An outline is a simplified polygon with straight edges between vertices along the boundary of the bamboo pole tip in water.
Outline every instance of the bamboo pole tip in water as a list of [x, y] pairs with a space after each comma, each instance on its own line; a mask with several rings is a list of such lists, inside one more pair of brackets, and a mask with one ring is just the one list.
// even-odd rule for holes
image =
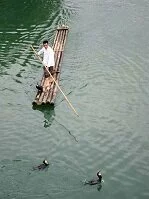
[[76, 113], [77, 117], [79, 117], [78, 113]]

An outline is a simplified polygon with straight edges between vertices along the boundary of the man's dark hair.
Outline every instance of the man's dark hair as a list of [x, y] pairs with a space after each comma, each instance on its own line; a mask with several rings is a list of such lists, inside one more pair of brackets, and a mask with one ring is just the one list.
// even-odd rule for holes
[[46, 44], [47, 43], [48, 45], [48, 40], [44, 40], [43, 43], [44, 44]]

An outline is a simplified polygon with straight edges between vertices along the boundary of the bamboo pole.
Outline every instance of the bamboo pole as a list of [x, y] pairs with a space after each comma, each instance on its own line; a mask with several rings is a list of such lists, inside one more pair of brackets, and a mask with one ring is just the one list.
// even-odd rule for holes
[[[62, 30], [57, 30], [58, 34], [57, 35], [57, 42], [55, 46], [54, 51], [56, 55], [55, 62], [55, 66], [54, 67], [56, 71], [58, 70], [59, 56], [59, 49], [61, 36]], [[50, 103], [53, 93], [54, 85], [56, 83], [52, 82], [51, 85], [49, 94], [47, 100], [48, 103]], [[55, 79], [56, 81], [57, 74], [55, 74], [57, 73], [53, 74], [53, 76]]]
[[31, 44], [31, 47], [33, 51], [43, 65], [53, 80], [63, 95], [69, 105], [76, 115], [79, 116], [78, 114], [68, 99], [62, 90], [59, 86], [58, 84], [53, 77], [47, 67], [43, 62], [42, 60], [35, 50]]
[[[57, 89], [58, 88], [56, 84], [53, 90], [52, 96], [50, 101], [52, 105], [54, 102], [56, 97]], [[59, 85], [59, 78], [60, 74], [61, 73], [57, 74], [57, 82]], [[61, 58], [62, 59], [63, 53], [62, 51], [60, 54], [60, 60]], [[59, 61], [60, 62], [62, 60]], [[60, 71], [60, 68], [59, 69]]]
[[[42, 102], [42, 104], [45, 104], [49, 97], [48, 96], [53, 93], [53, 86], [51, 86], [55, 83], [53, 82], [49, 83], [48, 84], [47, 82], [46, 87], [42, 100], [41, 98]], [[63, 31], [61, 30], [57, 30], [56, 36], [54, 42], [54, 44], [53, 47], [54, 45], [53, 49], [55, 49], [57, 45], [60, 46], [60, 44], [61, 34], [59, 34]], [[55, 62], [55, 67], [57, 62], [58, 56], [58, 52], [55, 52], [56, 57]], [[56, 78], [55, 74], [54, 73], [53, 77]]]
[[[51, 93], [51, 89], [50, 88], [50, 92], [49, 91], [48, 87], [47, 86], [47, 79], [49, 78], [45, 78], [43, 75], [44, 81], [44, 85], [41, 86], [44, 86], [45, 84], [45, 89], [44, 90], [40, 95], [38, 101], [39, 106], [41, 104], [45, 104], [49, 94], [48, 95], [48, 91], [49, 93]], [[59, 40], [59, 36], [60, 38], [59, 33], [62, 31], [58, 30], [57, 31], [54, 41], [53, 47], [54, 49], [56, 45], [57, 47]], [[55, 63], [56, 65], [57, 59], [57, 53], [55, 53], [55, 58], [56, 56]], [[48, 86], [52, 87], [50, 85]], [[49, 83], [51, 84], [53, 83]]]
[[[54, 81], [51, 86], [51, 90], [50, 94], [48, 98], [48, 102], [49, 100], [50, 104], [53, 97], [53, 92], [56, 85]], [[58, 58], [58, 62], [56, 70], [59, 70], [59, 67], [58, 67], [60, 60], [59, 58], [61, 53], [59, 50]], [[54, 74], [55, 79], [57, 79], [57, 77], [59, 73], [58, 74]], [[58, 81], [57, 82], [58, 84]]]
[[[64, 37], [62, 42], [60, 52], [61, 50], [60, 59], [59, 57], [59, 62], [61, 62], [61, 60], [63, 57], [63, 53], [66, 40], [67, 35], [68, 33], [68, 29], [62, 31], [64, 31]], [[53, 90], [53, 94], [51, 100], [51, 102], [49, 103], [53, 104], [54, 104], [54, 103], [56, 96], [57, 91], [57, 87], [56, 84]], [[60, 75], [60, 74], [58, 74], [57, 77], [58, 80]], [[59, 81], [56, 82], [59, 83]], [[59, 69], [60, 71], [60, 68]]]
[[[61, 58], [60, 60], [61, 56], [61, 48], [63, 41], [63, 39], [65, 36], [64, 30], [59, 30], [60, 33], [59, 44], [57, 47], [56, 49], [55, 47], [55, 51], [57, 51], [57, 61], [56, 59], [57, 63], [56, 61], [55, 66], [56, 72], [57, 70], [60, 71], [59, 69], [59, 65]], [[50, 104], [53, 97], [53, 91], [55, 90], [56, 84], [53, 82], [51, 86], [51, 91], [48, 97], [48, 101]], [[57, 79], [58, 74], [54, 74], [55, 79]], [[58, 84], [58, 81], [57, 82]]]
[[[51, 93], [50, 89], [51, 91], [51, 88], [52, 82], [48, 83], [50, 82], [47, 83], [47, 80], [46, 82], [47, 78], [46, 79], [45, 78], [44, 75], [43, 77], [45, 80], [46, 85], [46, 87], [43, 94], [42, 93], [40, 100], [39, 98], [39, 102], [42, 102], [42, 104], [46, 104], [47, 98], [48, 100], [49, 93]], [[58, 42], [59, 38], [59, 30], [57, 30], [54, 41], [53, 48], [52, 46], [53, 50], [56, 46]], [[55, 55], [55, 60], [57, 58], [57, 54], [55, 53], [54, 57]]]

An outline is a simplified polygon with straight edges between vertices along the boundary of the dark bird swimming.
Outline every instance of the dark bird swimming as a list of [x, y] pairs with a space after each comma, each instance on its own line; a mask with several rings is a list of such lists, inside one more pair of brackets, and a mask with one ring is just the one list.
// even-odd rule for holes
[[37, 91], [43, 92], [43, 87], [37, 83], [36, 88], [39, 90]]
[[95, 179], [94, 179], [87, 181], [84, 182], [85, 186], [86, 184], [90, 185], [94, 185], [102, 183], [102, 173], [101, 175], [100, 171], [97, 172], [97, 177], [99, 178]]
[[43, 160], [43, 163], [38, 166], [33, 168], [33, 170], [43, 170], [49, 166], [49, 164], [47, 160]]

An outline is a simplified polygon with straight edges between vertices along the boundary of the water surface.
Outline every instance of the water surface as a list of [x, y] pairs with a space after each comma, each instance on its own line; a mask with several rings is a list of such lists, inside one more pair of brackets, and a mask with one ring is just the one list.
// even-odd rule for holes
[[[91, 198], [122, 199], [129, 198], [140, 199], [149, 198], [148, 184], [149, 180], [148, 157], [149, 146], [148, 141], [149, 137], [148, 133], [149, 125], [148, 117], [149, 113], [149, 104], [148, 100], [149, 92], [148, 68], [149, 60], [148, 56], [149, 46], [148, 38], [149, 16], [148, 12], [149, 4], [147, 0], [102, 0], [84, 1], [80, 0], [74, 1], [70, 0], [44, 1], [40, 0], [17, 1], [3, 0], [0, 4], [1, 8], [0, 17], [0, 86], [0, 171], [0, 198], [62, 198]], [[56, 29], [59, 24], [67, 24], [70, 28], [63, 59], [60, 85], [79, 114], [79, 119], [75, 116], [68, 106], [62, 95], [58, 93], [54, 109], [45, 107], [40, 107], [36, 110], [31, 107], [36, 93], [35, 85], [42, 77], [42, 66], [34, 56], [30, 48], [31, 43], [38, 50], [41, 46], [43, 39], [49, 39], [52, 46]], [[94, 178], [98, 169], [102, 170], [104, 181], [102, 187], [94, 186], [83, 186], [82, 180]], [[32, 167], [41, 163], [45, 157], [51, 163], [48, 170], [42, 172], [32, 171]]]

